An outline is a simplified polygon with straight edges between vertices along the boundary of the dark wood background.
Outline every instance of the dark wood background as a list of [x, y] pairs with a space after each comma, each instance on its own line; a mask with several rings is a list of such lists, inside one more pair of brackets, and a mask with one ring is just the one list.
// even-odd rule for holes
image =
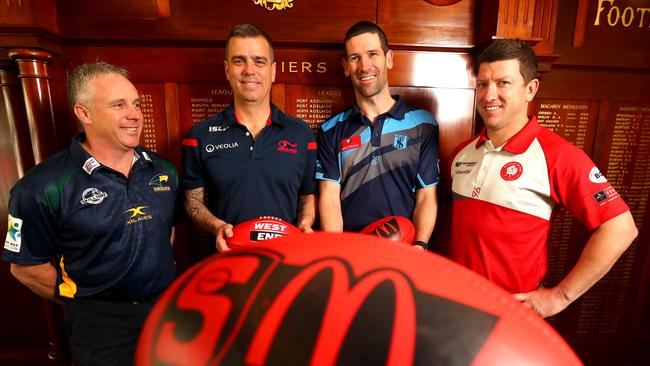
[[[180, 140], [194, 122], [215, 113], [230, 102], [229, 86], [223, 74], [224, 40], [231, 26], [248, 21], [264, 28], [274, 40], [279, 71], [272, 92], [273, 102], [288, 113], [299, 115], [315, 127], [329, 115], [348, 107], [354, 96], [340, 65], [340, 43], [346, 29], [361, 18], [378, 22], [384, 29], [395, 52], [395, 67], [389, 74], [390, 89], [411, 104], [431, 111], [440, 123], [441, 168], [456, 145], [479, 131], [481, 123], [475, 112], [473, 62], [480, 49], [495, 37], [517, 37], [534, 44], [540, 63], [541, 88], [529, 112], [539, 114], [541, 121], [587, 152], [630, 205], [641, 234], [608, 276], [551, 322], [587, 364], [626, 365], [650, 363], [650, 257], [648, 249], [650, 158], [650, 14], [643, 19], [635, 9], [650, 6], [647, 1], [619, 0], [612, 3], [581, 0], [549, 0], [463, 0], [451, 6], [435, 6], [423, 0], [294, 0], [290, 9], [269, 11], [250, 0], [229, 1], [205, 0], [187, 1], [177, 0], [135, 1], [113, 0], [0, 0], [0, 85], [4, 102], [0, 104], [0, 225], [5, 228], [10, 187], [35, 163], [68, 146], [71, 135], [80, 129], [67, 107], [65, 87], [66, 72], [80, 63], [101, 60], [128, 67], [144, 102], [145, 126], [142, 143], [172, 160], [180, 170]], [[1, 314], [5, 314], [0, 334], [0, 364], [45, 364], [50, 353], [52, 363], [67, 363], [58, 307], [46, 304], [10, 276], [7, 263], [0, 263]], [[553, 285], [573, 266], [589, 234], [562, 209], [556, 214], [549, 244], [550, 265], [546, 284]], [[180, 228], [175, 251], [181, 271], [209, 253], [205, 236], [185, 224]], [[432, 242], [437, 252], [445, 254], [448, 236], [450, 200], [447, 171], [439, 193], [440, 211]]]

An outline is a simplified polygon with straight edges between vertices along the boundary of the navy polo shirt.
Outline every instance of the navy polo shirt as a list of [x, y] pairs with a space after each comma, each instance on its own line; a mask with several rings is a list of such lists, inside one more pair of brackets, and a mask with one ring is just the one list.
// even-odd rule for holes
[[31, 170], [12, 187], [9, 205], [9, 230], [6, 237], [2, 259], [9, 262], [26, 265], [44, 264], [55, 257], [58, 275], [57, 283], [61, 296], [73, 298], [90, 298], [117, 301], [134, 301], [150, 299], [165, 290], [175, 278], [175, 267], [170, 240], [179, 185], [177, 172], [171, 163], [140, 147], [136, 147], [137, 159], [132, 166], [129, 178], [97, 162], [80, 144], [85, 138], [84, 134], [76, 135], [69, 149], [52, 156]]
[[271, 121], [255, 139], [244, 125], [237, 122], [234, 113], [233, 104], [218, 114], [193, 126], [183, 141], [184, 174], [183, 179], [184, 188], [188, 190], [205, 187], [208, 194], [208, 206], [213, 215], [233, 225], [261, 216], [275, 216], [292, 223], [296, 222], [299, 196], [313, 194], [316, 189], [314, 174], [316, 155], [316, 143], [311, 129], [303, 122], [285, 114], [276, 107], [271, 104]]
[[316, 179], [335, 182], [341, 185], [341, 206], [345, 231], [358, 231], [370, 223], [388, 216], [397, 215], [412, 218], [415, 202], [416, 189], [433, 186], [439, 182], [438, 126], [434, 118], [429, 112], [408, 107], [398, 96], [392, 96], [397, 101], [391, 110], [378, 116], [374, 124], [364, 116], [356, 104], [322, 124], [318, 142], [318, 160], [316, 174]]

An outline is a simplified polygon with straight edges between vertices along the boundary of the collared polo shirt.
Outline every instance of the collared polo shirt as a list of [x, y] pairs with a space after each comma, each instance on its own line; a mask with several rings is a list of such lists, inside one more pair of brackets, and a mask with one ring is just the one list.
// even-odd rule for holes
[[487, 138], [486, 131], [462, 144], [452, 153], [451, 172], [454, 201], [450, 251], [451, 258], [480, 274], [509, 291], [514, 293], [534, 291], [547, 272], [547, 251], [546, 247], [552, 214], [556, 203], [564, 206], [591, 231], [608, 220], [628, 210], [627, 205], [585, 153], [556, 134], [538, 124], [537, 119], [533, 116], [522, 130], [501, 147], [494, 147]]
[[322, 124], [318, 142], [318, 158], [316, 179], [335, 182], [341, 185], [341, 206], [345, 231], [359, 231], [368, 224], [384, 217], [396, 215], [412, 218], [415, 202], [415, 193], [417, 189], [433, 186], [439, 182], [438, 127], [434, 118], [429, 112], [409, 107], [399, 97], [395, 96], [396, 101], [395, 106], [388, 112], [378, 116], [374, 124], [364, 116], [356, 104]]
[[233, 104], [217, 115], [194, 125], [183, 141], [184, 174], [183, 178], [184, 188], [188, 190], [205, 187], [208, 194], [208, 206], [213, 215], [233, 225], [262, 216], [275, 216], [292, 223], [296, 222], [299, 196], [313, 194], [316, 187], [313, 177], [316, 157], [316, 143], [312, 132], [304, 122], [284, 114], [272, 104], [271, 122], [254, 138], [245, 126], [236, 122]]
[[12, 188], [9, 204], [9, 228], [5, 242], [2, 258], [9, 262], [26, 265], [44, 264], [54, 257], [58, 268], [58, 288], [61, 296], [72, 298], [90, 298], [115, 301], [136, 301], [150, 299], [165, 290], [175, 277], [175, 267], [170, 240], [179, 185], [177, 172], [171, 163], [140, 147], [135, 148], [138, 158], [134, 163], [129, 177], [99, 163], [79, 144], [85, 140], [85, 134], [74, 136], [70, 148], [49, 158], [31, 170]]

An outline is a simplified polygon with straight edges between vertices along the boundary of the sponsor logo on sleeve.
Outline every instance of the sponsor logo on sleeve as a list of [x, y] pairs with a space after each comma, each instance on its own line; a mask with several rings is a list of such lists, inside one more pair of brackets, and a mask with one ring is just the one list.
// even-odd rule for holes
[[593, 183], [603, 183], [607, 182], [607, 181], [606, 177], [602, 174], [598, 168], [594, 166], [590, 171], [589, 176], [589, 180]]
[[9, 215], [8, 218], [8, 226], [7, 233], [4, 246], [4, 249], [14, 252], [20, 252], [21, 244], [21, 239], [22, 235], [21, 231], [23, 222], [23, 220]]
[[408, 135], [396, 134], [394, 136], [393, 143], [393, 147], [394, 147], [399, 150], [400, 149], [404, 149], [407, 147], [408, 143]]
[[157, 174], [150, 180], [149, 185], [149, 186], [153, 187], [154, 192], [166, 191], [170, 191], [172, 189], [171, 188], [168, 184], [169, 176], [167, 175], [161, 174]]
[[600, 204], [601, 206], [606, 204], [611, 201], [617, 199], [619, 196], [618, 192], [611, 186], [609, 186], [604, 189], [594, 194], [593, 195], [594, 198], [596, 202]]
[[596, 202], [600, 203], [604, 201], [608, 198], [607, 194], [604, 191], [600, 191], [595, 194], [594, 193], [594, 197], [596, 201]]
[[513, 161], [505, 164], [501, 169], [500, 174], [502, 178], [507, 181], [512, 181], [518, 179], [522, 175], [523, 171], [523, 166], [518, 162]]
[[82, 204], [91, 204], [96, 205], [102, 202], [108, 195], [104, 192], [96, 188], [87, 188], [82, 194], [82, 198], [80, 202]]

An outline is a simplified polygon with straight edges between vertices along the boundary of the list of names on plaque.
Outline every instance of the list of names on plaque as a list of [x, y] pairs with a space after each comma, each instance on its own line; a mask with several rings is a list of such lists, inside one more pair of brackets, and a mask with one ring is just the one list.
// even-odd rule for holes
[[595, 126], [599, 104], [593, 101], [573, 101], [553, 99], [538, 99], [532, 103], [539, 123], [543, 126], [557, 133], [565, 138], [565, 139], [583, 149], [589, 150], [590, 146], [586, 144]]
[[[599, 105], [599, 102], [555, 99], [543, 99], [535, 99], [531, 104], [533, 114], [537, 115], [538, 123], [558, 134], [589, 153], [591, 149]], [[569, 258], [570, 245], [575, 241], [576, 235], [575, 230], [577, 229], [571, 214], [564, 208], [559, 208], [553, 218], [548, 241], [548, 271], [545, 281], [547, 286], [554, 286], [566, 275], [567, 265]]]
[[337, 87], [321, 86], [295, 85], [285, 85], [285, 99], [286, 113], [294, 116], [306, 122], [312, 129], [315, 133], [319, 128], [321, 123], [330, 118], [334, 114], [342, 111], [352, 103], [353, 97], [351, 91]]
[[181, 120], [181, 131], [184, 136], [194, 124], [209, 118], [227, 108], [233, 98], [230, 86], [222, 85], [192, 84], [190, 85], [179, 85], [179, 112]]
[[169, 153], [166, 116], [165, 111], [163, 86], [159, 84], [137, 84], [136, 87], [139, 92], [141, 113], [143, 114], [143, 124], [140, 144], [146, 148], [165, 157], [169, 157]]
[[154, 152], [158, 152], [156, 146], [155, 123], [153, 103], [153, 98], [151, 94], [140, 94], [141, 110], [144, 118], [143, 125], [142, 135], [141, 140], [143, 145], [147, 148]]
[[[642, 231], [650, 186], [650, 104], [612, 103], [606, 120], [610, 123], [608, 137], [609, 147], [607, 161], [607, 179], [625, 200], [629, 207], [640, 232]], [[617, 262], [608, 275], [586, 294], [581, 305], [578, 322], [577, 334], [616, 334], [621, 331], [625, 316], [629, 314], [625, 308], [630, 296], [634, 296], [631, 286], [633, 281], [632, 275], [637, 252], [637, 243], [642, 242], [644, 238], [638, 238]]]

